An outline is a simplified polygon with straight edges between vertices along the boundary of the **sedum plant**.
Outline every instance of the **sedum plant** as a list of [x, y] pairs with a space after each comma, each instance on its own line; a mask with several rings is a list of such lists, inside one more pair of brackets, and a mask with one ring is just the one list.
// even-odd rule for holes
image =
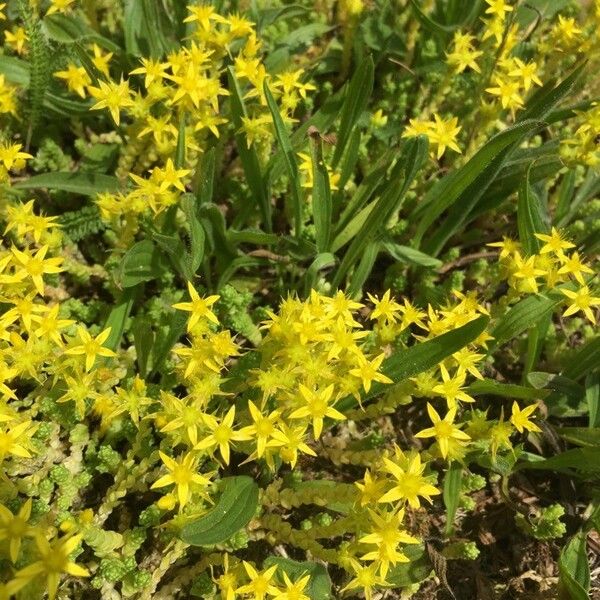
[[[483, 1], [466, 8], [455, 0], [374, 2], [232, 3], [12, 1], [0, 5], [4, 42], [0, 62], [0, 437], [0, 598], [171, 598], [315, 600], [343, 597], [432, 598], [455, 585], [452, 563], [486, 557], [490, 543], [470, 528], [491, 503], [509, 512], [513, 538], [544, 545], [556, 564], [557, 595], [584, 598], [593, 587], [586, 555], [586, 535], [599, 522], [595, 486], [598, 454], [597, 221], [597, 86], [587, 79], [597, 63], [599, 4]], [[576, 495], [567, 521], [564, 498], [551, 496], [555, 470], [569, 478]]]

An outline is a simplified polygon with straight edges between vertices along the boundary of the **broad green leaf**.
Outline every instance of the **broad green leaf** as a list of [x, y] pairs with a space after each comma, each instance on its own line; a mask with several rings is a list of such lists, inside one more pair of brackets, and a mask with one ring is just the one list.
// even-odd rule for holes
[[344, 197], [344, 189], [347, 183], [355, 172], [357, 162], [359, 158], [360, 152], [362, 135], [361, 130], [358, 125], [355, 125], [351, 132], [350, 138], [342, 155], [338, 168], [340, 176], [338, 183], [337, 182], [338, 189], [336, 193], [336, 198], [334, 202], [334, 206], [339, 207]]
[[520, 112], [517, 121], [519, 123], [523, 123], [529, 120], [542, 120], [554, 109], [557, 104], [570, 94], [582, 75], [583, 71], [587, 64], [587, 61], [582, 61], [571, 73], [568, 77], [556, 85], [552, 81], [543, 86], [527, 103], [524, 110]]
[[[503, 164], [509, 155], [508, 149], [514, 149], [523, 137], [540, 127], [540, 123], [535, 121], [529, 121], [510, 127], [493, 137], [463, 166], [440, 179], [427, 194], [424, 200], [413, 214], [414, 218], [421, 218], [415, 233], [415, 240], [418, 244], [433, 223], [448, 209], [456, 203], [463, 216], [460, 222], [464, 219], [495, 178]], [[453, 229], [444, 236], [444, 241], [454, 233]], [[427, 247], [434, 247], [429, 240]], [[430, 255], [438, 253], [429, 251]], [[436, 248], [440, 242], [436, 242]]]
[[369, 100], [372, 93], [374, 81], [374, 64], [371, 56], [367, 56], [360, 64], [353, 74], [346, 91], [344, 101], [341, 112], [340, 124], [337, 136], [337, 141], [332, 160], [332, 168], [336, 168], [341, 158], [354, 127], [363, 112], [366, 108]]
[[129, 288], [135, 286], [140, 283], [151, 280], [159, 276], [161, 272], [160, 254], [155, 244], [150, 239], [145, 239], [133, 245], [125, 254], [122, 259], [120, 264], [115, 273], [115, 282], [122, 288]]
[[461, 464], [457, 461], [452, 461], [449, 466], [444, 477], [443, 495], [443, 499], [446, 510], [446, 523], [445, 532], [447, 536], [451, 535], [454, 527], [454, 521], [459, 504], [460, 499], [462, 478], [463, 469]]
[[104, 346], [114, 351], [118, 348], [124, 331], [126, 322], [132, 309], [137, 289], [130, 287], [121, 292], [104, 325], [104, 329], [110, 327], [111, 329], [109, 336], [104, 344]]
[[263, 568], [268, 568], [274, 565], [278, 567], [275, 578], [281, 586], [285, 583], [281, 572], [285, 572], [292, 581], [296, 581], [305, 576], [309, 574], [310, 578], [303, 594], [308, 595], [311, 600], [330, 600], [331, 596], [331, 580], [326, 568], [321, 564], [307, 561], [301, 562], [282, 557], [268, 556], [263, 563]]
[[271, 219], [271, 208], [270, 199], [261, 170], [259, 158], [253, 146], [248, 144], [247, 138], [243, 131], [243, 119], [248, 117], [242, 93], [233, 68], [229, 66], [228, 73], [232, 120], [235, 130], [236, 145], [245, 174], [247, 182], [253, 196], [257, 200], [260, 212], [266, 229], [270, 232], [272, 228]]
[[526, 255], [530, 256], [538, 253], [541, 247], [540, 240], [534, 235], [537, 233], [549, 233], [550, 228], [548, 223], [549, 217], [542, 205], [541, 200], [532, 188], [530, 181], [530, 177], [531, 165], [530, 165], [523, 180], [518, 194], [517, 217], [517, 222], [520, 242]]
[[271, 113], [279, 145], [283, 154], [284, 159], [291, 186], [291, 214], [293, 215], [295, 236], [300, 236], [302, 228], [302, 211], [303, 197], [296, 157], [288, 132], [286, 128], [275, 100], [265, 79], [264, 86], [264, 91], [268, 106]]
[[563, 600], [589, 600], [590, 574], [590, 570], [587, 553], [587, 534], [581, 531], [571, 538], [561, 552], [558, 560], [559, 578], [559, 597]]
[[519, 335], [550, 313], [563, 301], [562, 294], [560, 298], [556, 295], [545, 296], [541, 295], [533, 295], [525, 298], [510, 308], [507, 313], [500, 318], [491, 332], [494, 339], [491, 344], [496, 348]]
[[596, 447], [600, 446], [600, 428], [578, 427], [561, 427], [556, 429], [556, 432], [564, 439], [578, 446], [591, 447]]
[[181, 539], [188, 544], [196, 546], [208, 546], [224, 542], [237, 532], [244, 528], [254, 516], [258, 505], [259, 488], [252, 478], [245, 476], [223, 478], [224, 489], [217, 503], [208, 513], [196, 520], [185, 525], [181, 532]]
[[383, 249], [393, 258], [401, 262], [416, 266], [428, 268], [439, 268], [444, 264], [439, 260], [411, 247], [397, 244], [390, 241], [383, 241]]
[[549, 390], [539, 390], [531, 387], [527, 387], [514, 384], [506, 384], [487, 379], [473, 381], [468, 387], [466, 391], [471, 395], [475, 396], [486, 395], [496, 396], [509, 399], [535, 400], [544, 398], [549, 394]]
[[25, 61], [16, 57], [0, 55], [0, 74], [3, 74], [9, 82], [25, 87], [29, 86], [30, 77], [29, 74], [29, 64]]
[[425, 162], [427, 157], [428, 143], [425, 135], [407, 140], [389, 181], [373, 208], [369, 213], [361, 229], [353, 239], [345, 253], [332, 282], [334, 288], [339, 286], [343, 278], [353, 264], [358, 260], [367, 244], [375, 240], [379, 230], [384, 227], [391, 215], [400, 207], [405, 195], [417, 174]]
[[81, 172], [59, 172], [40, 174], [15, 183], [12, 187], [19, 189], [34, 189], [47, 188], [53, 190], [65, 191], [82, 195], [93, 196], [100, 193], [109, 192], [116, 192], [119, 188], [119, 182], [117, 178], [106, 175], [79, 171]]
[[191, 273], [191, 265], [187, 262], [188, 253], [183, 241], [178, 237], [174, 235], [166, 235], [153, 231], [151, 234], [152, 239], [164, 252], [168, 257], [174, 267], [184, 279], [189, 281], [193, 279], [193, 273]]
[[328, 252], [331, 239], [332, 217], [332, 204], [330, 184], [328, 172], [323, 157], [322, 146], [322, 142], [320, 138], [316, 136], [311, 136], [311, 151], [313, 182], [312, 194], [312, 203], [313, 217], [315, 228], [315, 238], [318, 252]]
[[391, 567], [385, 579], [395, 588], [408, 588], [427, 579], [431, 574], [433, 570], [433, 566], [424, 545], [407, 545], [401, 550], [410, 560], [406, 563], [399, 563], [395, 566]]

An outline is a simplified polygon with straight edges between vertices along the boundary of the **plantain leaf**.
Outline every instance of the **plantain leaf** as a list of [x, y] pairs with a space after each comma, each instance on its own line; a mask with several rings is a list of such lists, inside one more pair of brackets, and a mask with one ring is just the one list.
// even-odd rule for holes
[[216, 505], [208, 513], [196, 520], [185, 525], [181, 532], [181, 539], [188, 544], [196, 546], [209, 546], [225, 541], [248, 524], [255, 514], [258, 504], [259, 489], [254, 480], [246, 476], [237, 476], [223, 478], [224, 489]]

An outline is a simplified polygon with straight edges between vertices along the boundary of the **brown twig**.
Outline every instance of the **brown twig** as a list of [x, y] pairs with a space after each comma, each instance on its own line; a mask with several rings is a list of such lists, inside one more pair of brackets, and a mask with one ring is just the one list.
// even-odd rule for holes
[[462, 256], [455, 260], [447, 263], [438, 269], [438, 273], [443, 274], [447, 273], [447, 272], [483, 258], [493, 258], [498, 256], [498, 252], [494, 251], [483, 251]]

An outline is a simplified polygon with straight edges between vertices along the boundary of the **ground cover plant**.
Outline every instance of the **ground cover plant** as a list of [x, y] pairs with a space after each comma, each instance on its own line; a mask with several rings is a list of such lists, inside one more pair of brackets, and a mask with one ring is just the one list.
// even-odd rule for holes
[[324, 600], [336, 598], [557, 598], [577, 600], [600, 597], [600, 339], [595, 329], [600, 301], [597, 268], [600, 245], [599, 0], [301, 0], [185, 2], [177, 0], [8, 0], [0, 5], [0, 394], [0, 599], [235, 599]]

